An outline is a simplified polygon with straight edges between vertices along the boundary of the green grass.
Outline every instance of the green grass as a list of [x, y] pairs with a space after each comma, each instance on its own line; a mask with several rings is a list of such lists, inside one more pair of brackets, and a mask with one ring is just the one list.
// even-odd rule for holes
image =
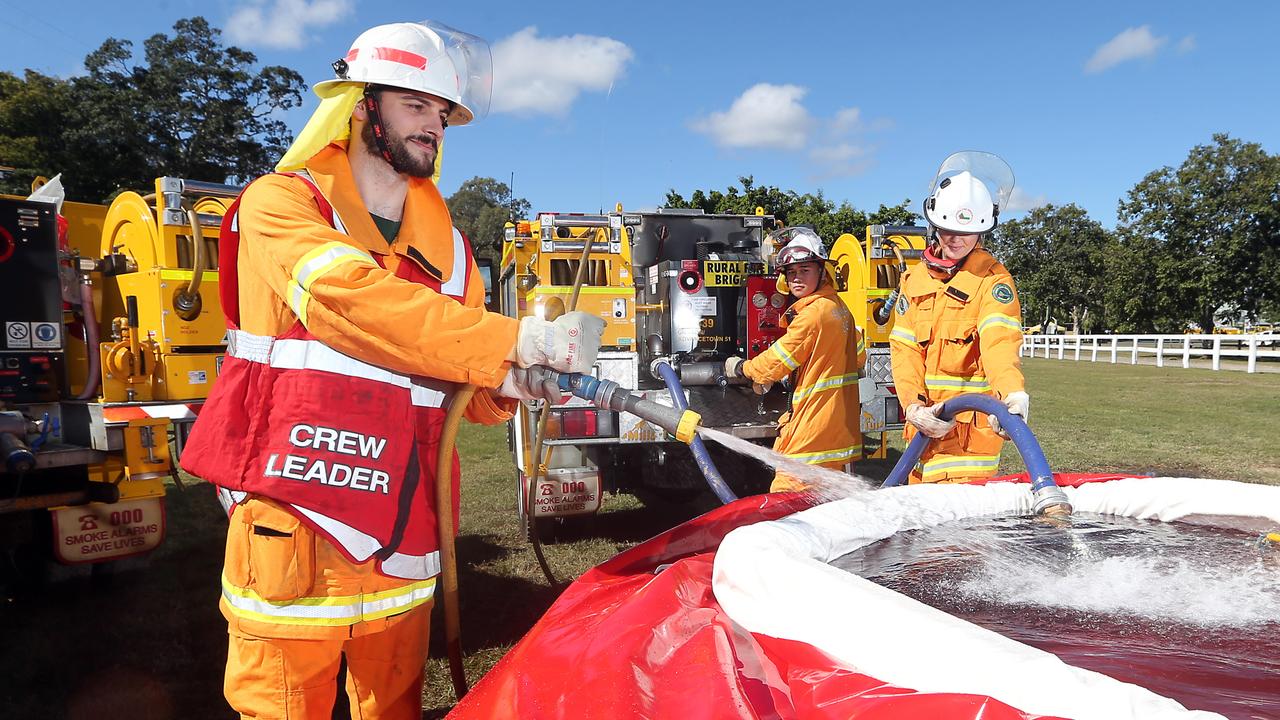
[[[171, 490], [168, 503], [168, 540], [145, 561], [93, 583], [84, 569], [66, 579], [23, 589], [0, 600], [0, 633], [5, 649], [0, 660], [0, 718], [229, 718], [220, 695], [225, 651], [225, 624], [217, 610], [218, 580], [226, 522], [207, 484], [194, 484], [185, 492]], [[1280, 484], [1280, 374], [1258, 375], [1039, 359], [1025, 362], [1032, 402], [1032, 424], [1055, 471], [1130, 471], [1209, 476]], [[460, 439], [464, 470], [463, 520], [458, 546], [466, 671], [473, 685], [528, 629], [560, 593], [548, 586], [519, 530], [514, 507], [514, 470], [506, 448], [505, 429], [466, 427]], [[608, 496], [590, 537], [546, 547], [547, 560], [564, 581], [708, 506], [705, 496], [690, 504], [646, 506], [630, 495]], [[438, 613], [424, 699], [425, 717], [441, 718], [453, 702]], [[892, 463], [863, 463], [861, 471], [882, 478]], [[1001, 468], [1007, 473], [1022, 469], [1015, 452], [1008, 451]]]
[[[1037, 359], [1023, 361], [1031, 400], [1031, 425], [1055, 471], [1123, 471], [1224, 478], [1280, 484], [1280, 374], [1251, 374], [1237, 372]], [[1005, 451], [1001, 472], [1018, 472], [1024, 469], [1015, 452]]]

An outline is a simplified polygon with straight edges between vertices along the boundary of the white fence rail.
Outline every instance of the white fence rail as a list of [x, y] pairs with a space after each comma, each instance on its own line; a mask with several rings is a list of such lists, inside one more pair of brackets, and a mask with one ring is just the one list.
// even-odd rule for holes
[[[1140, 357], [1154, 357], [1156, 366], [1163, 367], [1171, 360], [1185, 368], [1192, 367], [1191, 360], [1195, 358], [1210, 358], [1212, 370], [1224, 369], [1222, 359], [1244, 360], [1247, 373], [1257, 372], [1259, 360], [1280, 362], [1280, 335], [1268, 334], [1234, 335], [1208, 334], [1183, 335], [1026, 335], [1019, 356], [1031, 357], [1097, 361], [1116, 363], [1138, 364]], [[1232, 362], [1225, 369], [1241, 369]]]

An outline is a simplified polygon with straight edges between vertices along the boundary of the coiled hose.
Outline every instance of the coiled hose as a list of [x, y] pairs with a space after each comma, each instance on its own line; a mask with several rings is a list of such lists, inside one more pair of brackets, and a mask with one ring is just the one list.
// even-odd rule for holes
[[[1070, 514], [1071, 506], [1062, 490], [1057, 486], [1047, 460], [1035, 436], [1022, 418], [1009, 412], [1005, 405], [991, 395], [968, 393], [944, 401], [939, 417], [944, 420], [951, 420], [957, 412], [974, 411], [995, 415], [1021, 455], [1031, 480], [1033, 494], [1035, 499], [1034, 510], [1037, 514]], [[900, 485], [907, 481], [911, 471], [932, 439], [922, 433], [917, 433], [883, 484], [884, 488]]]

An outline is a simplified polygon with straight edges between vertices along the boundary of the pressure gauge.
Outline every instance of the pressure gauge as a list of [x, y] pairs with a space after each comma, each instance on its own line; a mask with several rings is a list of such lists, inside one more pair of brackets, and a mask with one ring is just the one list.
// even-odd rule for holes
[[772, 306], [776, 309], [782, 309], [786, 302], [786, 298], [782, 294], [776, 293], [772, 295], [771, 302]]
[[761, 292], [756, 292], [752, 298], [752, 303], [755, 308], [764, 308], [769, 302], [769, 300], [765, 293]]

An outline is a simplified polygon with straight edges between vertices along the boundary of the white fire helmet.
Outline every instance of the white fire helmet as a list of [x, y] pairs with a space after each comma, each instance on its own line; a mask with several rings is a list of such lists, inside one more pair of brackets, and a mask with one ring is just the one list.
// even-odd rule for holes
[[797, 226], [782, 229], [774, 234], [778, 244], [783, 246], [776, 256], [775, 265], [780, 268], [793, 264], [808, 262], [824, 262], [828, 260], [824, 253], [822, 240], [814, 230], [808, 228]]
[[924, 203], [924, 214], [927, 221], [938, 230], [961, 234], [984, 234], [994, 229], [998, 223], [1000, 210], [1006, 206], [1014, 185], [1013, 172], [1002, 159], [991, 153], [967, 151], [953, 154], [942, 164], [931, 186], [931, 193]]
[[832, 286], [837, 286], [834, 271], [834, 265], [826, 255], [820, 236], [812, 229], [800, 226], [794, 226], [781, 229], [771, 234], [772, 240], [783, 248], [776, 255], [774, 264], [779, 273], [776, 285], [779, 292], [784, 293], [789, 292], [783, 268], [790, 265], [808, 262], [817, 262], [822, 264], [825, 274]]
[[488, 43], [483, 39], [430, 20], [417, 23], [398, 23], [376, 26], [362, 33], [354, 42], [346, 55], [333, 63], [336, 78], [318, 83], [313, 90], [323, 99], [350, 83], [383, 85], [431, 94], [450, 102], [454, 106], [447, 120], [451, 126], [461, 126], [488, 113], [492, 86], [492, 62]]

